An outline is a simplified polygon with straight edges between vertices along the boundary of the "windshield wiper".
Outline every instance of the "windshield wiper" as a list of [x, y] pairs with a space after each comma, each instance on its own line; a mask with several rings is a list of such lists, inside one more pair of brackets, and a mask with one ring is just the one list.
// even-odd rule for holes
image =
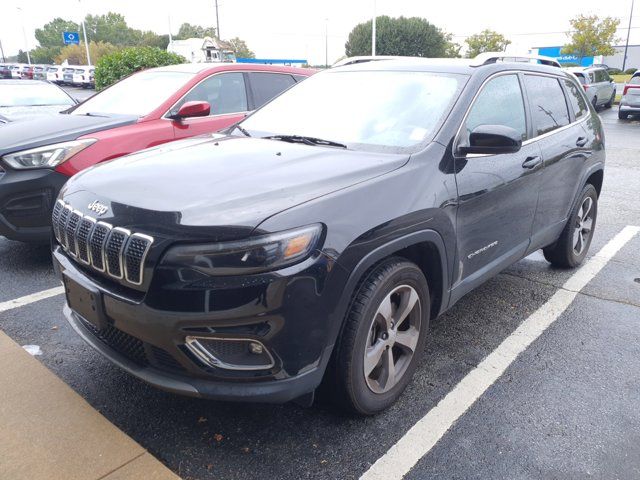
[[329, 140], [322, 139], [313, 137], [296, 135], [274, 135], [270, 136], [260, 137], [262, 138], [283, 141], [293, 143], [302, 143], [307, 145], [320, 146], [328, 146], [347, 149], [347, 146], [341, 143]]
[[232, 131], [235, 129], [237, 129], [247, 137], [251, 137], [251, 134], [245, 129], [242, 126], [238, 125], [234, 125], [231, 130]]

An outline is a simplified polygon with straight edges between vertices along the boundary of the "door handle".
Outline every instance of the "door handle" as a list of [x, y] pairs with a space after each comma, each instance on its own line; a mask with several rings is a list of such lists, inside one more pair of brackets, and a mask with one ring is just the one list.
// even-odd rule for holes
[[531, 156], [526, 158], [524, 162], [522, 163], [522, 167], [528, 169], [532, 169], [542, 163], [542, 158], [539, 156]]
[[587, 137], [585, 137], [581, 136], [583, 137], [579, 137], [576, 142], [576, 146], [581, 147], [585, 146], [586, 145], [588, 141]]

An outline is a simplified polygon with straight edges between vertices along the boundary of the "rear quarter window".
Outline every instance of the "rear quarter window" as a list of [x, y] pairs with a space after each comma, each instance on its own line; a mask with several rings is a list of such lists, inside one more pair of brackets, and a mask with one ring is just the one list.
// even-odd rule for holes
[[557, 78], [538, 75], [528, 75], [525, 75], [525, 83], [528, 95], [534, 130], [534, 136], [542, 135], [567, 125], [570, 123], [569, 114], [564, 93]]
[[291, 75], [286, 74], [270, 73], [257, 72], [253, 73], [249, 73], [250, 80], [255, 106], [255, 108], [259, 108], [266, 103], [293, 85], [295, 81]]
[[583, 94], [579, 90], [575, 83], [569, 80], [564, 80], [565, 86], [567, 90], [568, 94], [569, 102], [574, 113], [576, 119], [579, 119], [585, 116], [588, 112], [588, 108], [585, 100]]

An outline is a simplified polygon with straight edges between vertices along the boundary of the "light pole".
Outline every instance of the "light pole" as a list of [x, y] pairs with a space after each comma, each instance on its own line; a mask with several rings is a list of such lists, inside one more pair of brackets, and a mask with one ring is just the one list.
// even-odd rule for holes
[[[91, 61], [88, 42], [87, 41], [86, 28], [84, 18], [84, 14], [81, 18], [81, 22], [83, 31], [83, 34], [86, 52], [87, 62], [90, 67], [91, 65]], [[81, 4], [81, 0], [77, 0], [80, 2]]]
[[372, 45], [371, 49], [372, 53], [372, 57], [376, 55], [376, 17], [377, 19], [376, 10], [376, 0], [373, 0], [373, 7], [372, 28], [372, 40], [371, 38]]
[[0, 41], [0, 52], [2, 56], [2, 62], [4, 63], [6, 61], [5, 58], [4, 51], [3, 49], [1, 39]]
[[215, 0], [216, 18], [216, 35], [219, 40], [221, 40], [220, 30], [219, 23], [218, 3], [218, 0]]
[[328, 18], [325, 18], [325, 69], [329, 68], [328, 67]]
[[625, 47], [624, 54], [622, 69], [623, 73], [624, 73], [626, 65], [627, 56], [629, 43], [630, 34], [632, 22], [634, 5], [634, 0], [632, 0], [631, 5], [631, 13], [630, 11], [628, 30]]
[[24, 24], [24, 16], [23, 12], [22, 7], [15, 7], [20, 11], [22, 22], [21, 21], [22, 25], [23, 38], [27, 56], [29, 66], [31, 63], [28, 45], [25, 29]]

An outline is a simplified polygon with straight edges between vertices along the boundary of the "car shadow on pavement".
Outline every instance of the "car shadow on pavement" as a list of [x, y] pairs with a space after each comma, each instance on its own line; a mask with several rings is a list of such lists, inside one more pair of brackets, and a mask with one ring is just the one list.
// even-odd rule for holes
[[20, 270], [29, 270], [33, 269], [40, 270], [44, 267], [50, 269], [52, 265], [51, 258], [51, 250], [48, 244], [43, 245], [39, 244], [35, 245], [12, 241], [0, 237], [0, 271], [5, 275], [9, 272]]

